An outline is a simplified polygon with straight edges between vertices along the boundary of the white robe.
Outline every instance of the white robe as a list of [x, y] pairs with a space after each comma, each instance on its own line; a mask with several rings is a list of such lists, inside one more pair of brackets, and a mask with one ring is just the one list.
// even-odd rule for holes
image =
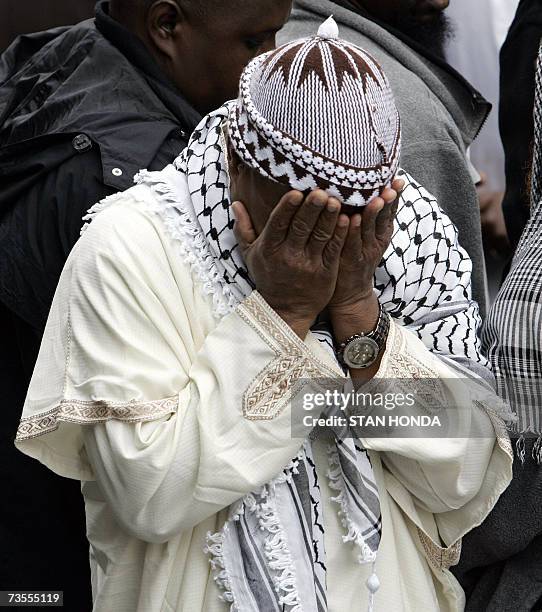
[[[157, 197], [148, 186], [139, 185], [121, 195], [95, 218], [70, 255], [58, 287], [25, 406], [17, 441], [18, 448], [59, 474], [81, 480], [86, 507], [95, 612], [226, 611], [229, 605], [221, 601], [203, 550], [206, 533], [221, 529], [230, 504], [275, 477], [298, 451], [302, 441], [290, 438], [290, 405], [277, 406], [272, 397], [260, 403], [263, 418], [253, 416], [247, 408], [253, 383], [268, 376], [269, 365], [296, 347], [318, 375], [341, 374], [311, 332], [303, 343], [255, 291], [232, 312], [218, 320], [213, 314], [213, 301], [166, 233], [161, 219], [148, 210]], [[382, 585], [376, 596], [375, 612], [461, 610], [464, 602], [462, 590], [448, 569], [458, 558], [461, 537], [485, 518], [511, 479], [512, 452], [501, 420], [489, 409], [475, 404], [468, 416], [477, 435], [467, 439], [386, 438], [361, 440], [370, 455], [380, 493], [383, 534], [376, 567]], [[343, 532], [326, 478], [327, 462], [323, 442], [316, 442], [314, 449], [322, 489], [328, 574], [329, 611], [366, 610], [368, 594], [364, 583], [372, 568], [357, 564], [353, 548], [340, 540]], [[451, 380], [458, 377], [410, 332], [393, 322], [378, 377], [425, 376]], [[288, 371], [277, 376], [288, 387]]]

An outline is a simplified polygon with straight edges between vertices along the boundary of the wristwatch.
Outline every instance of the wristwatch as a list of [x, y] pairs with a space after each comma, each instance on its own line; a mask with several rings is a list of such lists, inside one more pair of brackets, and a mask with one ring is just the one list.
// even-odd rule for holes
[[337, 352], [337, 356], [341, 365], [354, 369], [364, 369], [373, 365], [377, 360], [385, 345], [390, 326], [390, 321], [389, 316], [379, 304], [379, 317], [375, 329], [368, 333], [360, 333], [352, 336], [339, 345]]

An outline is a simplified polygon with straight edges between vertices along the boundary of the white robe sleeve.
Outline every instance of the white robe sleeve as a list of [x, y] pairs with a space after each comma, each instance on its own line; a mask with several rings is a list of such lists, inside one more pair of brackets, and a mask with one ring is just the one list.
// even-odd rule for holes
[[[511, 417], [510, 411], [493, 391], [494, 380], [481, 349], [479, 334], [481, 323], [478, 308], [471, 295], [472, 261], [460, 244], [457, 229], [432, 196], [408, 174], [401, 174], [406, 182], [396, 220], [396, 228], [389, 248], [375, 278], [380, 301], [394, 318], [388, 344], [377, 379], [392, 381], [424, 379], [438, 381], [440, 408], [446, 410], [451, 433], [449, 437], [430, 438], [422, 428], [411, 437], [388, 430], [386, 438], [363, 437], [366, 448], [379, 453], [386, 468], [386, 486], [401, 508], [422, 531], [429, 529], [423, 517], [433, 516], [440, 532], [431, 536], [449, 545], [456, 543], [466, 532], [482, 522], [510, 481], [512, 470], [512, 453], [502, 416]], [[402, 409], [402, 414], [415, 417], [428, 416], [428, 412], [418, 403], [409, 410]]]
[[406, 514], [423, 530], [424, 516], [434, 515], [441, 540], [448, 545], [454, 544], [468, 531], [482, 522], [510, 482], [512, 471], [512, 448], [498, 408], [505, 410], [507, 406], [493, 393], [467, 379], [463, 379], [436, 355], [429, 351], [413, 333], [392, 322], [387, 348], [379, 371], [372, 384], [378, 384], [378, 380], [401, 384], [401, 379], [414, 381], [414, 385], [406, 389], [416, 389], [416, 384], [423, 385], [423, 379], [435, 384], [435, 391], [430, 402], [431, 413], [427, 409], [428, 404], [419, 400], [411, 408], [401, 408], [401, 415], [416, 417], [439, 414], [439, 409], [446, 412], [447, 426], [451, 436], [429, 437], [421, 426], [414, 436], [405, 436], [403, 432], [388, 431], [386, 438], [360, 437], [364, 447], [371, 451], [378, 451], [387, 470], [386, 487]]
[[256, 292], [218, 322], [210, 320], [210, 302], [194, 284], [188, 267], [175, 260], [152, 217], [127, 206], [118, 205], [100, 214], [78, 242], [65, 268], [56, 295], [28, 395], [16, 443], [19, 449], [41, 461], [59, 474], [83, 480], [97, 479], [117, 518], [126, 530], [146, 541], [161, 542], [194, 525], [275, 477], [298, 452], [303, 440], [291, 438], [290, 400], [314, 379], [341, 375], [323, 360], [327, 359], [312, 335], [303, 343]]

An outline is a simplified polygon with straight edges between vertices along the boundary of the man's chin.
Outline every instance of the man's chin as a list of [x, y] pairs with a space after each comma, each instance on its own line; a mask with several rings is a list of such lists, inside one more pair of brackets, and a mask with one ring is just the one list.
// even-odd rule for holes
[[422, 46], [428, 51], [443, 58], [446, 41], [453, 36], [453, 29], [452, 24], [448, 17], [442, 12], [429, 11], [412, 16], [401, 18], [395, 25], [396, 29], [408, 36]]
[[441, 21], [442, 13], [438, 12], [423, 12], [414, 16], [415, 21], [421, 25], [426, 26], [434, 26], [438, 25]]

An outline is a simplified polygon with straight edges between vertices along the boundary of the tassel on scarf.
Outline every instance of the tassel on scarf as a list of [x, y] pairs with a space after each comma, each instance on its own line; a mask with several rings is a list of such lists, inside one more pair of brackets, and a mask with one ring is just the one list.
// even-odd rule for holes
[[542, 434], [540, 434], [535, 443], [532, 450], [532, 457], [536, 462], [539, 467], [542, 463]]
[[375, 564], [374, 562], [372, 568], [373, 572], [372, 575], [368, 578], [366, 582], [366, 586], [369, 592], [369, 603], [368, 612], [374, 612], [375, 596], [380, 587], [380, 582], [375, 570]]
[[525, 461], [526, 452], [525, 443], [525, 439], [523, 435], [523, 433], [517, 441], [515, 446], [516, 450], [516, 454], [522, 465], [524, 465]]

